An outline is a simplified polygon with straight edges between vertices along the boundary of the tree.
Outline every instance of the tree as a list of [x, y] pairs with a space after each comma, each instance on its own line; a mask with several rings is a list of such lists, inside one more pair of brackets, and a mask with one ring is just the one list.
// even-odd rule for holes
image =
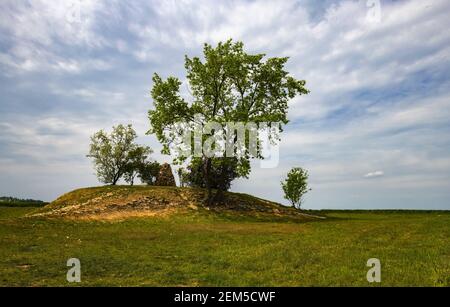
[[308, 187], [307, 183], [309, 175], [307, 171], [299, 167], [297, 167], [292, 169], [288, 174], [285, 180], [281, 182], [282, 188], [284, 192], [284, 198], [290, 201], [290, 202], [294, 208], [300, 209], [303, 201], [303, 197], [307, 192], [311, 190]]
[[[204, 61], [197, 57], [191, 58], [185, 56], [185, 67], [187, 71], [187, 78], [192, 96], [192, 100], [189, 104], [179, 93], [181, 83], [178, 78], [170, 77], [165, 80], [155, 73], [153, 77], [153, 87], [151, 93], [155, 109], [149, 111], [149, 118], [151, 126], [149, 133], [154, 133], [163, 146], [162, 153], [170, 154], [170, 147], [178, 136], [172, 132], [175, 125], [181, 121], [203, 125], [212, 121], [223, 124], [229, 122], [239, 122], [260, 124], [269, 122], [278, 123], [281, 129], [287, 122], [288, 101], [296, 96], [308, 93], [304, 80], [295, 80], [284, 68], [289, 58], [270, 58], [264, 60], [265, 54], [252, 55], [245, 53], [242, 42], [233, 43], [230, 39], [226, 43], [219, 43], [214, 49], [211, 45], [205, 44], [203, 49]], [[220, 177], [232, 179], [240, 177], [247, 177], [250, 172], [250, 158], [262, 159], [261, 151], [252, 157], [246, 147], [241, 155], [233, 160], [216, 156], [211, 157], [202, 153], [201, 160], [201, 173], [208, 192], [208, 203], [212, 200], [211, 190], [215, 176], [212, 171], [215, 164], [221, 171]], [[173, 163], [181, 163], [188, 159], [193, 157], [193, 150], [191, 153], [181, 155], [175, 159]], [[229, 187], [229, 183], [223, 183], [220, 187]], [[232, 175], [224, 174], [229, 171], [233, 171]], [[273, 134], [271, 138], [279, 138]], [[200, 141], [205, 142], [205, 137]], [[196, 118], [200, 114], [200, 119]], [[213, 130], [211, 134], [217, 131]]]
[[189, 174], [183, 167], [179, 167], [177, 171], [178, 176], [180, 185], [180, 187], [184, 187], [188, 185], [189, 183], [188, 178]]
[[124, 176], [125, 181], [133, 185], [136, 177], [143, 168], [147, 162], [148, 157], [153, 151], [147, 146], [142, 146], [136, 145], [134, 149], [130, 151], [128, 156], [129, 160], [127, 164], [125, 169]]
[[[222, 157], [224, 158], [215, 158], [211, 159], [210, 179], [209, 182], [211, 188], [216, 190], [220, 193], [229, 189], [233, 180], [239, 176], [238, 167], [238, 159], [234, 158]], [[188, 166], [188, 171], [184, 175], [184, 179], [188, 184], [189, 186], [205, 188], [207, 185], [206, 179], [203, 174], [203, 171], [205, 167], [206, 160], [201, 158], [193, 158]]]
[[161, 166], [158, 162], [154, 161], [153, 162], [147, 161], [141, 165], [139, 169], [138, 176], [142, 182], [146, 183], [148, 185], [155, 185], [156, 179], [159, 173]]
[[123, 176], [126, 171], [130, 161], [130, 153], [136, 149], [136, 144], [133, 143], [137, 136], [131, 125], [123, 126], [125, 125], [119, 125], [114, 127], [111, 133], [109, 134], [101, 130], [96, 133], [91, 137], [91, 141], [89, 153], [87, 157], [93, 158], [94, 167], [100, 181], [106, 184], [116, 185], [119, 179]]

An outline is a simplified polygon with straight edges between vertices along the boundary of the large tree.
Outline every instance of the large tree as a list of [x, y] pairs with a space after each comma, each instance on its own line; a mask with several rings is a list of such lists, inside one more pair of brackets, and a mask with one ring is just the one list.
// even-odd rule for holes
[[94, 167], [100, 181], [106, 184], [116, 185], [118, 181], [126, 172], [132, 157], [131, 153], [135, 151], [138, 146], [134, 142], [137, 136], [131, 125], [125, 126], [121, 124], [114, 127], [111, 133], [109, 134], [103, 130], [98, 131], [91, 137], [91, 141], [89, 153], [87, 157], [93, 158]]
[[[288, 101], [297, 95], [308, 94], [304, 80], [298, 80], [288, 74], [285, 68], [288, 57], [276, 57], [265, 59], [265, 54], [249, 54], [244, 51], [243, 43], [230, 40], [224, 43], [219, 43], [215, 48], [208, 44], [204, 44], [204, 61], [197, 57], [185, 57], [185, 65], [192, 101], [186, 101], [180, 94], [180, 79], [171, 76], [164, 81], [156, 72], [153, 77], [153, 87], [151, 93], [155, 109], [149, 111], [149, 117], [151, 125], [149, 133], [154, 133], [163, 146], [163, 153], [170, 154], [170, 146], [179, 135], [173, 132], [177, 123], [181, 121], [202, 125], [208, 122], [214, 122], [222, 124], [229, 122], [259, 123], [276, 122], [281, 126], [287, 124]], [[202, 153], [200, 162], [204, 184], [208, 191], [208, 199], [211, 200], [211, 191], [214, 177], [218, 175], [212, 172], [213, 165], [224, 172], [229, 171], [232, 164], [235, 175], [222, 177], [231, 180], [237, 177], [247, 177], [250, 171], [250, 158], [263, 158], [259, 149], [256, 155], [250, 156], [248, 146], [239, 157], [232, 158], [206, 155]], [[193, 157], [194, 151], [177, 157], [175, 162], [181, 162]], [[229, 183], [220, 183], [221, 187], [229, 187]], [[203, 136], [202, 143], [207, 140]], [[217, 131], [213, 129], [211, 134]], [[224, 167], [219, 166], [224, 163]]]

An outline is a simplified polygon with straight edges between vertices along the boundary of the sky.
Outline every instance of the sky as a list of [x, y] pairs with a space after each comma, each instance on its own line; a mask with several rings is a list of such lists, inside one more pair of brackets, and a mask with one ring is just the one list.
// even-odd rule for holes
[[185, 83], [184, 56], [201, 56], [204, 43], [215, 44], [230, 38], [243, 41], [247, 53], [264, 53], [268, 56], [289, 56], [287, 69], [295, 78], [306, 80], [310, 94], [290, 101], [289, 122], [281, 137], [279, 166], [265, 170], [254, 164], [250, 178], [236, 180], [231, 189], [287, 204], [279, 183], [292, 166], [300, 166], [309, 170], [311, 191], [305, 198], [304, 209], [450, 209], [450, 17], [449, 0], [409, 1], [312, 1], [203, 1], [116, 1], [70, 0], [28, 1], [2, 0], [0, 8], [0, 195], [42, 199], [48, 201], [76, 188], [99, 185], [87, 154], [90, 135], [101, 129], [109, 130], [113, 125], [132, 123], [138, 133], [138, 142], [152, 147], [155, 151], [153, 159], [170, 162], [170, 157], [161, 155], [157, 138], [145, 134], [149, 127], [147, 113], [151, 106], [152, 73], [157, 72], [163, 77], [176, 76]]

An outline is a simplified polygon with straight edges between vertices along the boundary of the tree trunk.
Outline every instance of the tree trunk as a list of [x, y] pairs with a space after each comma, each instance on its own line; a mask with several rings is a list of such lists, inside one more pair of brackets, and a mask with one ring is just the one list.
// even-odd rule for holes
[[217, 203], [221, 201], [222, 199], [223, 201], [224, 194], [224, 190], [223, 190], [219, 188], [216, 192], [213, 198], [212, 202], [216, 202]]
[[221, 170], [220, 177], [218, 180], [219, 183], [217, 189], [216, 193], [214, 197], [214, 202], [218, 202], [222, 200], [224, 195], [224, 192], [226, 192], [226, 188], [225, 186], [226, 184], [224, 179], [226, 175], [226, 170], [224, 166], [222, 164]]
[[120, 176], [119, 175], [115, 175], [113, 179], [112, 185], [115, 186], [120, 178]]
[[206, 158], [204, 168], [204, 175], [206, 188], [207, 192], [206, 201], [207, 205], [211, 205], [212, 203], [212, 190], [210, 177], [211, 169], [211, 158]]

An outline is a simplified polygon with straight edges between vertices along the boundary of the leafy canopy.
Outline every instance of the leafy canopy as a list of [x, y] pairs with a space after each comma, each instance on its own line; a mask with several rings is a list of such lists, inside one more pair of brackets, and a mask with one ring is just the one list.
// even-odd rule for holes
[[[125, 125], [119, 125], [114, 127], [111, 133], [109, 134], [102, 130], [95, 133], [91, 138], [90, 149], [87, 157], [93, 158], [94, 167], [100, 181], [106, 184], [110, 184], [115, 185], [122, 176], [124, 175], [132, 160], [133, 155], [139, 146], [134, 143], [137, 136], [131, 125], [123, 126]], [[145, 148], [144, 151], [148, 151], [150, 149]]]
[[303, 199], [304, 194], [311, 190], [308, 187], [307, 183], [309, 175], [307, 171], [299, 167], [297, 167], [292, 169], [288, 174], [285, 180], [281, 182], [282, 188], [284, 192], [284, 197], [291, 202], [292, 206], [297, 207], [295, 208], [300, 209]]
[[129, 152], [128, 158], [129, 160], [126, 166], [124, 174], [124, 178], [127, 183], [134, 184], [135, 179], [143, 170], [149, 162], [147, 160], [149, 156], [153, 151], [147, 146], [135, 145], [133, 149]]
[[[225, 191], [229, 189], [233, 180], [238, 176], [239, 171], [238, 164], [238, 159], [224, 157], [220, 158], [212, 159], [210, 171], [210, 187], [214, 189]], [[187, 168], [188, 171], [184, 170], [181, 170], [180, 181], [189, 186], [203, 188], [208, 187], [203, 172], [204, 166], [205, 168], [204, 161], [200, 158], [193, 158]]]
[[138, 176], [140, 180], [148, 185], [155, 185], [157, 177], [159, 173], [161, 165], [158, 162], [154, 161], [146, 161], [146, 162], [139, 166]]
[[[204, 61], [197, 57], [185, 57], [185, 65], [192, 101], [186, 101], [180, 94], [181, 81], [175, 77], [170, 77], [165, 80], [155, 73], [153, 77], [153, 87], [151, 93], [155, 109], [148, 112], [151, 125], [149, 133], [154, 133], [163, 146], [163, 153], [170, 154], [169, 146], [174, 140], [175, 136], [168, 131], [179, 121], [194, 122], [196, 113], [201, 115], [202, 123], [214, 121], [218, 123], [235, 122], [252, 122], [258, 124], [264, 122], [278, 122], [284, 124], [288, 122], [287, 115], [288, 101], [297, 95], [308, 94], [304, 80], [296, 80], [283, 68], [289, 58], [285, 57], [279, 58], [275, 57], [264, 60], [265, 54], [250, 55], [244, 51], [242, 42], [233, 43], [231, 39], [224, 43], [220, 43], [214, 48], [208, 44], [204, 44]], [[180, 160], [188, 157], [184, 156]]]

